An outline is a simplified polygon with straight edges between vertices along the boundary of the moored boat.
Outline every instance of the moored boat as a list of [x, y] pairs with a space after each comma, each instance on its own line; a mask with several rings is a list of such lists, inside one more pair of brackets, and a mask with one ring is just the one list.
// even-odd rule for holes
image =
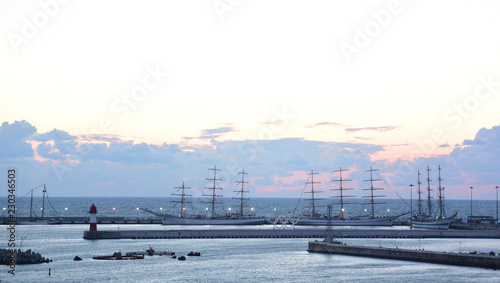
[[97, 256], [91, 257], [95, 260], [129, 260], [144, 259], [145, 256], [143, 255], [122, 255], [121, 252], [116, 252], [112, 255], [108, 256]]
[[185, 187], [183, 182], [182, 187], [177, 187], [177, 192], [171, 195], [181, 196], [181, 200], [171, 201], [180, 205], [180, 213], [177, 215], [163, 214], [154, 212], [148, 209], [140, 208], [142, 210], [157, 216], [161, 221], [163, 225], [258, 225], [267, 223], [267, 219], [263, 217], [258, 217], [252, 214], [245, 214], [243, 211], [244, 203], [249, 199], [243, 197], [244, 192], [249, 192], [243, 189], [243, 185], [245, 184], [244, 177], [247, 173], [241, 171], [242, 179], [236, 183], [242, 185], [241, 189], [236, 191], [241, 195], [237, 198], [240, 200], [240, 213], [228, 213], [224, 215], [217, 215], [215, 212], [216, 204], [220, 203], [215, 199], [222, 196], [216, 194], [216, 190], [222, 190], [222, 188], [216, 186], [217, 176], [217, 171], [221, 171], [214, 166], [214, 168], [210, 168], [214, 173], [214, 177], [206, 179], [210, 181], [214, 184], [210, 187], [204, 188], [210, 191], [210, 194], [203, 194], [212, 198], [210, 201], [202, 202], [211, 204], [211, 216], [201, 215], [187, 215], [185, 212], [186, 208], [185, 203], [192, 203], [185, 198], [192, 195], [185, 193], [190, 187]]
[[340, 206], [339, 215], [333, 217], [329, 219], [327, 215], [315, 214], [317, 205], [314, 201], [321, 200], [314, 195], [320, 192], [314, 189], [314, 184], [319, 183], [314, 181], [315, 172], [308, 173], [311, 177], [311, 181], [306, 183], [311, 184], [311, 189], [305, 193], [311, 193], [312, 197], [311, 200], [312, 214], [308, 215], [304, 215], [297, 217], [291, 217], [289, 223], [290, 221], [293, 225], [316, 226], [325, 226], [329, 225], [334, 226], [391, 226], [393, 221], [401, 215], [393, 216], [375, 217], [374, 206], [377, 204], [384, 204], [382, 203], [373, 201], [375, 197], [384, 197], [379, 195], [374, 195], [374, 190], [381, 190], [381, 188], [375, 188], [372, 183], [380, 179], [373, 179], [373, 172], [378, 170], [370, 168], [367, 172], [370, 172], [370, 184], [370, 188], [365, 190], [371, 191], [371, 194], [369, 195], [370, 201], [363, 204], [370, 204], [372, 209], [370, 215], [353, 217], [344, 217], [344, 205], [353, 204], [356, 203], [347, 202], [343, 199], [349, 197], [355, 197], [352, 195], [346, 195], [344, 191], [353, 190], [353, 188], [346, 188], [342, 185], [347, 181], [351, 181], [342, 178], [342, 172], [348, 171], [347, 169], [340, 169], [333, 172], [335, 173], [339, 172], [339, 179], [333, 181], [339, 182], [339, 188], [334, 190], [339, 191], [339, 195], [334, 197], [340, 200], [331, 204]]
[[446, 217], [445, 211], [444, 198], [444, 187], [442, 187], [441, 183], [443, 180], [441, 177], [441, 168], [438, 164], [438, 213], [434, 218], [432, 215], [432, 204], [431, 191], [432, 191], [430, 183], [431, 181], [430, 177], [430, 173], [431, 169], [427, 165], [427, 204], [428, 212], [425, 213], [423, 210], [421, 195], [422, 194], [420, 186], [421, 185], [420, 176], [420, 171], [417, 171], [418, 179], [418, 191], [417, 189], [418, 197], [418, 214], [412, 220], [411, 226], [414, 228], [427, 229], [431, 229], [448, 230], [450, 225], [451, 220], [458, 214], [456, 213], [450, 217]]
[[414, 228], [431, 229], [435, 229], [448, 230], [449, 228], [450, 221], [448, 220], [438, 220], [434, 221], [413, 221], [412, 225]]
[[[45, 184], [36, 187], [28, 192], [31, 194], [30, 203], [30, 214], [29, 219], [18, 220], [16, 224], [21, 225], [48, 225], [59, 224], [61, 223], [61, 219], [47, 219], [44, 217], [45, 209], [45, 200], [46, 198], [48, 202], [54, 211], [56, 211], [55, 210], [51, 203], [49, 197], [48, 199], [48, 195]], [[41, 208], [42, 216], [37, 218], [36, 213], [33, 212], [33, 192], [38, 188], [43, 187], [42, 206]], [[34, 217], [33, 214], [35, 215]]]

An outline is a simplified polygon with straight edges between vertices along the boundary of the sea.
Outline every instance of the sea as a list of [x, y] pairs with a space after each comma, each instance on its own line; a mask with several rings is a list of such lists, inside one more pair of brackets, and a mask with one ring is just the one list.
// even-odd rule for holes
[[[15, 266], [15, 275], [9, 274], [10, 266], [0, 266], [0, 282], [308, 282], [500, 282], [500, 271], [478, 268], [348, 256], [307, 253], [307, 242], [321, 239], [153, 239], [83, 240], [83, 232], [90, 228], [86, 225], [63, 225], [19, 225], [15, 227], [16, 247], [25, 250], [30, 249], [53, 261], [49, 263]], [[173, 198], [72, 198], [55, 197], [45, 202], [45, 216], [52, 217], [64, 216], [86, 217], [91, 204], [97, 205], [98, 216], [112, 216], [134, 218], [155, 217], [136, 208], [141, 207], [164, 213], [176, 213], [179, 207], [170, 202]], [[348, 244], [455, 252], [488, 251], [500, 252], [500, 239], [342, 239]], [[292, 217], [310, 211], [309, 202], [297, 199], [255, 198], [248, 202], [244, 209], [265, 217], [280, 216]], [[110, 255], [116, 252], [146, 251], [150, 246], [159, 251], [173, 251], [178, 256], [185, 255], [191, 251], [200, 252], [201, 257], [187, 257], [187, 261], [181, 261], [165, 256], [147, 257], [143, 260], [121, 261], [100, 261], [91, 259], [97, 255]], [[110, 225], [98, 225], [98, 230], [221, 229], [214, 226], [166, 226], [150, 224], [140, 225], [134, 224]], [[389, 199], [376, 206], [376, 216], [404, 214], [410, 210], [410, 200]], [[464, 218], [471, 214], [470, 200], [446, 200], [446, 214], [457, 213], [457, 218]], [[472, 215], [496, 216], [496, 200], [474, 200], [472, 204]], [[194, 198], [185, 210], [194, 213], [208, 213], [204, 198]], [[239, 210], [236, 200], [224, 199], [219, 206], [219, 213]], [[369, 207], [358, 204], [346, 206], [345, 212], [347, 216], [367, 214], [364, 209]], [[7, 248], [10, 235], [6, 225], [0, 225], [0, 248]], [[27, 205], [19, 201], [18, 216], [28, 216], [30, 207], [28, 198]], [[289, 227], [274, 227], [270, 225], [260, 225], [246, 228], [265, 229], [292, 229]], [[39, 216], [42, 198], [34, 198], [33, 209]], [[419, 209], [413, 199], [413, 210]], [[79, 256], [82, 261], [74, 261], [74, 256]], [[327, 208], [319, 206], [320, 214]], [[359, 203], [366, 201], [358, 198]], [[238, 228], [229, 226], [224, 229]], [[334, 214], [338, 207], [333, 207]], [[5, 216], [8, 211], [2, 210]]]

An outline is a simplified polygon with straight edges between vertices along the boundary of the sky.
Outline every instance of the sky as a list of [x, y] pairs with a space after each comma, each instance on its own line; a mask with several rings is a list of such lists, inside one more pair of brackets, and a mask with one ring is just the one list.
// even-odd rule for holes
[[417, 185], [417, 170], [421, 171], [425, 188], [429, 165], [433, 198], [437, 192], [438, 164], [441, 171], [447, 199], [469, 199], [471, 185], [476, 199], [495, 199], [495, 186], [500, 185], [500, 35], [499, 1], [272, 1], [238, 0], [174, 1], [4, 1], [0, 2], [0, 169], [5, 182], [7, 168], [18, 168], [21, 194], [45, 182], [51, 196], [169, 196], [182, 182], [191, 187], [193, 196], [202, 196], [213, 166], [219, 168], [224, 197], [233, 197], [240, 170], [247, 172], [251, 197], [300, 197], [312, 169], [326, 198], [335, 194], [329, 190], [337, 187], [335, 170], [344, 167], [358, 198], [363, 195], [369, 167], [375, 168], [388, 197], [410, 197], [409, 184]]

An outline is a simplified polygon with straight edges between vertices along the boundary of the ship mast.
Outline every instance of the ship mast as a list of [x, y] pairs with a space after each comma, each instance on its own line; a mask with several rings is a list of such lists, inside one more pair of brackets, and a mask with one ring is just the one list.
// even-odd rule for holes
[[249, 200], [248, 198], [244, 198], [244, 193], [249, 193], [249, 191], [248, 190], [244, 190], [244, 184], [248, 184], [247, 180], [246, 182], [245, 179], [245, 175], [249, 175], [243, 169], [242, 172], [238, 172], [238, 175], [241, 175], [241, 181], [236, 180], [237, 185], [240, 185], [241, 183], [241, 189], [237, 189], [233, 191], [241, 195], [238, 197], [233, 197], [233, 199], [240, 199], [240, 217], [243, 217], [243, 211], [244, 203]]
[[310, 177], [311, 181], [307, 181], [306, 184], [311, 184], [311, 190], [304, 193], [310, 193], [311, 195], [311, 199], [306, 199], [311, 201], [312, 212], [312, 216], [315, 216], [316, 214], [316, 207], [318, 207], [315, 203], [315, 201], [319, 200], [323, 200], [323, 198], [316, 198], [315, 195], [317, 193], [322, 193], [322, 191], [318, 191], [314, 189], [314, 184], [318, 184], [321, 182], [314, 182], [314, 175], [316, 175], [319, 173], [314, 173], [312, 169], [311, 172], [306, 175], [310, 175]]
[[374, 198], [379, 197], [385, 197], [385, 195], [374, 195], [374, 191], [379, 190], [383, 190], [383, 188], [374, 188], [373, 182], [382, 180], [380, 179], [373, 179], [373, 172], [378, 171], [378, 169], [372, 169], [372, 167], [369, 168], [371, 169], [364, 171], [366, 172], [370, 172], [370, 179], [368, 180], [363, 180], [365, 181], [369, 181], [370, 183], [370, 188], [368, 189], [362, 189], [364, 190], [368, 190], [372, 193], [368, 196], [363, 196], [363, 198], [370, 198], [370, 202], [362, 204], [371, 204], [372, 214], [372, 218], [375, 218], [374, 208], [375, 204], [386, 204], [383, 202], [376, 202], [375, 203]]
[[431, 192], [432, 190], [430, 186], [431, 179], [430, 178], [430, 169], [428, 165], [427, 168], [427, 179], [428, 187], [427, 185], [428, 197], [428, 204], [429, 220], [432, 216], [432, 209], [431, 196]]
[[42, 220], [44, 217], [44, 209], [45, 211], [44, 206], [45, 200], [46, 188], [45, 183], [44, 186], [43, 192], [42, 205]]
[[344, 198], [347, 197], [356, 197], [353, 195], [344, 195], [344, 191], [350, 190], [354, 190], [354, 188], [344, 188], [343, 186], [343, 182], [350, 181], [352, 180], [348, 179], [343, 179], [342, 176], [342, 172], [346, 171], [350, 171], [347, 169], [342, 169], [342, 167], [339, 168], [341, 169], [333, 171], [333, 173], [339, 172], [339, 179], [333, 181], [339, 182], [339, 189], [330, 189], [332, 190], [336, 190], [340, 191], [338, 196], [333, 196], [330, 198], [339, 198], [339, 203], [334, 203], [332, 204], [339, 205], [340, 205], [340, 219], [344, 220], [344, 205], [347, 204], [354, 204], [356, 203], [352, 203], [344, 202]]
[[213, 167], [215, 168], [210, 168], [207, 170], [211, 170], [215, 173], [213, 178], [206, 178], [206, 180], [211, 181], [213, 181], [213, 186], [211, 187], [204, 187], [204, 189], [211, 190], [211, 194], [203, 194], [203, 196], [208, 196], [212, 197], [212, 201], [204, 202], [201, 203], [211, 203], [212, 205], [211, 217], [214, 218], [215, 216], [215, 204], [218, 203], [222, 203], [216, 201], [216, 197], [222, 197], [222, 195], [218, 195], [216, 194], [216, 190], [222, 190], [222, 188], [216, 186], [216, 181], [221, 181], [221, 179], [216, 177], [216, 172], [221, 170], [216, 168], [216, 166]]
[[418, 174], [418, 215], [421, 216], [422, 216], [422, 200], [421, 196], [422, 194], [421, 187], [421, 183], [420, 178], [421, 174], [419, 170], [417, 170]]
[[33, 193], [34, 189], [31, 190], [31, 194], [30, 209], [30, 223], [32, 220], [32, 214], [33, 198]]
[[[185, 187], [184, 182], [183, 182], [181, 187], [175, 187], [173, 188], [177, 189], [177, 193], [172, 193], [172, 195], [177, 196], [181, 196], [181, 200], [179, 201], [174, 200], [169, 202], [175, 203], [179, 203], [181, 204], [180, 211], [180, 217], [186, 216], [185, 215], [185, 204], [188, 203], [193, 203], [190, 201], [186, 201], [185, 198], [187, 196], [191, 196], [190, 194], [186, 194], [184, 190], [191, 189], [190, 187]], [[180, 190], [180, 194], [179, 192]]]
[[443, 180], [440, 173], [442, 169], [441, 168], [439, 164], [438, 166], [438, 178], [439, 184], [438, 182], [439, 201], [438, 200], [439, 208], [439, 219], [443, 219], [445, 217], [444, 204], [444, 187], [441, 186], [441, 181], [443, 181]]

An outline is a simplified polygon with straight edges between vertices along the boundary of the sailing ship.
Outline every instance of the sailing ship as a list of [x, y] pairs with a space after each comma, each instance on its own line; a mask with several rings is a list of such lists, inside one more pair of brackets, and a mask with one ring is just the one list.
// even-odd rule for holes
[[[22, 225], [46, 225], [57, 224], [61, 223], [61, 219], [45, 219], [44, 215], [45, 211], [45, 199], [47, 199], [50, 205], [54, 211], [56, 211], [55, 210], [49, 200], [45, 184], [43, 184], [32, 189], [29, 193], [31, 193], [30, 202], [30, 214], [29, 218], [30, 219], [17, 221], [17, 224]], [[42, 187], [43, 186], [42, 208], [41, 209], [41, 217], [37, 217], [36, 214], [33, 210], [33, 192], [38, 188]]]
[[212, 183], [212, 186], [203, 188], [209, 191], [209, 194], [202, 194], [211, 198], [211, 200], [201, 202], [204, 203], [211, 204], [211, 216], [199, 215], [187, 215], [185, 212], [187, 203], [192, 203], [185, 198], [192, 196], [185, 191], [191, 188], [185, 187], [183, 182], [182, 187], [177, 187], [177, 192], [172, 194], [173, 195], [182, 197], [180, 198], [182, 199], [171, 201], [180, 205], [180, 212], [178, 215], [162, 214], [154, 212], [148, 209], [140, 208], [142, 210], [155, 215], [161, 219], [163, 225], [258, 225], [266, 223], [266, 218], [262, 217], [257, 217], [252, 213], [244, 213], [245, 204], [249, 199], [244, 197], [244, 193], [248, 193], [248, 191], [244, 189], [244, 184], [249, 183], [245, 181], [245, 175], [248, 175], [244, 170], [238, 174], [241, 175], [241, 181], [236, 181], [237, 185], [241, 185], [241, 189], [234, 191], [241, 195], [237, 198], [240, 200], [240, 209], [239, 213], [227, 213], [224, 215], [216, 215], [216, 205], [222, 203], [217, 201], [217, 197], [223, 197], [216, 192], [222, 190], [222, 188], [217, 186], [216, 182], [222, 180], [217, 177], [217, 172], [221, 170], [214, 166], [214, 168], [209, 168], [209, 170], [213, 171], [213, 178], [208, 178], [206, 179]]
[[427, 203], [428, 211], [426, 212], [423, 211], [421, 193], [420, 171], [417, 171], [418, 181], [418, 186], [417, 190], [418, 196], [418, 212], [416, 216], [412, 220], [412, 227], [417, 228], [448, 230], [451, 219], [455, 217], [457, 213], [452, 216], [447, 218], [445, 214], [444, 195], [444, 187], [442, 187], [441, 183], [443, 180], [441, 177], [441, 172], [442, 168], [438, 164], [438, 214], [433, 219], [432, 206], [432, 201], [431, 192], [432, 190], [430, 184], [431, 180], [430, 177], [430, 173], [431, 169], [427, 165]]
[[342, 172], [348, 171], [348, 169], [344, 169], [341, 168], [333, 173], [339, 173], [339, 179], [333, 181], [339, 182], [339, 189], [330, 189], [334, 191], [339, 191], [339, 195], [332, 197], [339, 199], [339, 202], [331, 203], [334, 205], [339, 205], [340, 209], [339, 214], [332, 217], [316, 213], [316, 201], [320, 199], [314, 195], [321, 192], [314, 189], [314, 185], [320, 182], [314, 182], [314, 172], [309, 173], [311, 180], [308, 184], [311, 184], [311, 190], [305, 193], [311, 193], [311, 199], [312, 214], [307, 215], [303, 215], [297, 220], [295, 225], [324, 226], [330, 225], [335, 226], [391, 226], [393, 221], [400, 216], [393, 216], [375, 217], [375, 205], [384, 203], [374, 201], [378, 197], [386, 197], [382, 195], [375, 195], [374, 191], [384, 189], [374, 187], [374, 181], [380, 181], [380, 179], [373, 179], [373, 172], [378, 171], [378, 169], [371, 169], [364, 172], [370, 172], [370, 179], [365, 181], [370, 181], [370, 188], [364, 191], [368, 190], [372, 193], [367, 196], [363, 196], [363, 198], [369, 198], [370, 202], [362, 203], [371, 205], [371, 214], [367, 215], [348, 218], [344, 217], [344, 205], [353, 204], [357, 203], [347, 202], [343, 199], [346, 198], [356, 197], [353, 195], [346, 195], [345, 192], [351, 190], [355, 190], [352, 188], [345, 188], [343, 183], [352, 180], [344, 179], [342, 177]]

